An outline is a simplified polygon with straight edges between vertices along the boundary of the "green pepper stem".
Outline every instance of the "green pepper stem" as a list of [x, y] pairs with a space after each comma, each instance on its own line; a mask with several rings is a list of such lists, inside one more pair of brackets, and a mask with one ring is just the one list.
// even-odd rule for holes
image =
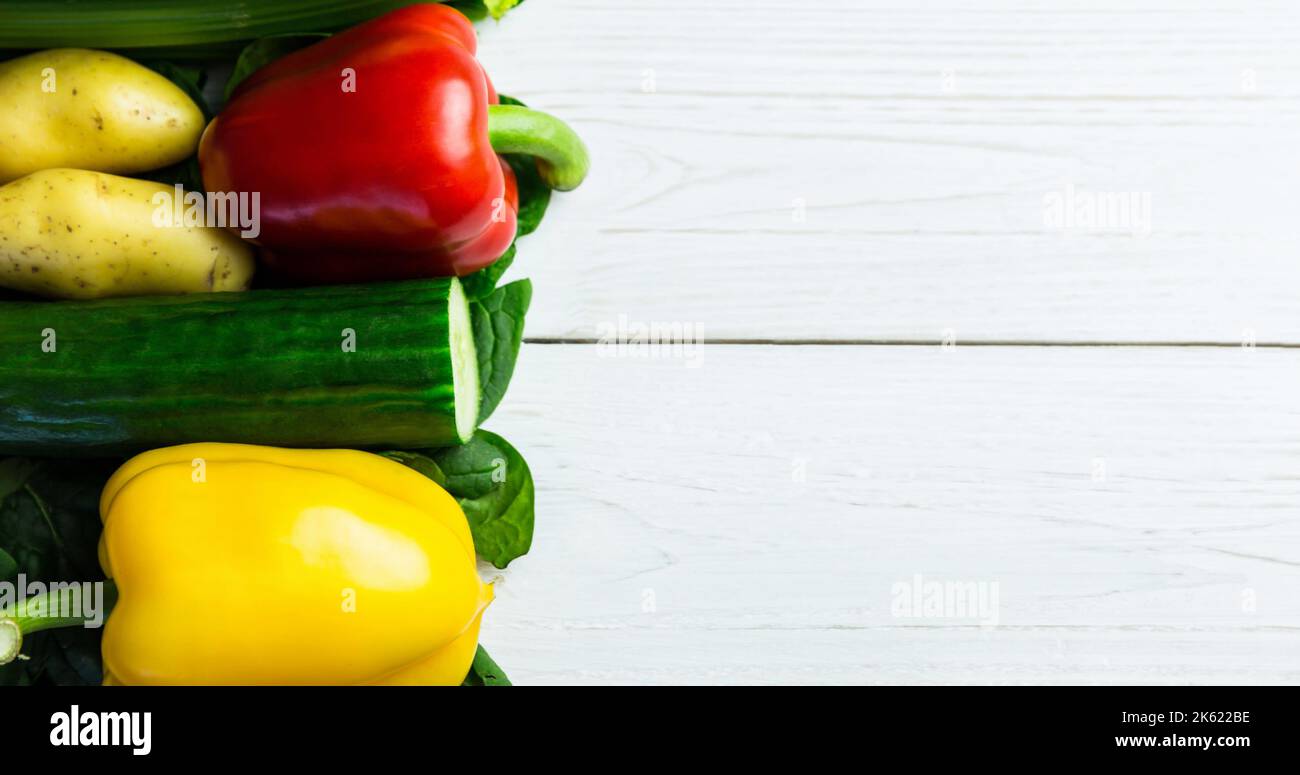
[[[81, 594], [79, 586], [57, 586], [41, 594], [26, 598], [12, 608], [0, 612], [0, 666], [8, 664], [19, 657], [24, 636], [44, 630], [66, 627], [83, 626], [90, 620], [90, 614], [72, 614], [72, 604]], [[104, 610], [97, 612], [96, 616], [107, 616], [116, 600], [117, 592], [115, 585], [111, 580], [105, 582]], [[65, 616], [56, 615], [63, 610], [73, 615]]]
[[576, 188], [586, 176], [589, 166], [589, 157], [584, 143], [569, 126], [554, 116], [518, 105], [489, 105], [488, 110], [488, 135], [493, 149], [502, 154], [523, 154], [536, 157], [538, 170], [544, 182], [551, 188], [566, 191]]

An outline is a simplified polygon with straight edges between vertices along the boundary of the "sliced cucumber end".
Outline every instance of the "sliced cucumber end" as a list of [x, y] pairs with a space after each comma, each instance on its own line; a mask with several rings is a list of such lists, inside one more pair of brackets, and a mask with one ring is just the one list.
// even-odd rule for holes
[[448, 317], [456, 430], [461, 442], [468, 442], [476, 429], [480, 407], [480, 387], [477, 354], [469, 303], [458, 278], [452, 278], [448, 302]]

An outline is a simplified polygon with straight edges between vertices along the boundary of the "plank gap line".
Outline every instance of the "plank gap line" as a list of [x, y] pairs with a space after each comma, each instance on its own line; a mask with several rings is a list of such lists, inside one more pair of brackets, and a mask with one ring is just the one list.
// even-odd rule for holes
[[[948, 346], [975, 347], [999, 347], [1086, 348], [1099, 347], [1122, 348], [1181, 348], [1300, 349], [1300, 342], [1260, 342], [1247, 346], [1239, 342], [1209, 341], [1097, 341], [1088, 340], [1056, 342], [1037, 340], [983, 340], [960, 341]], [[846, 339], [790, 338], [769, 339], [761, 338], [712, 338], [688, 342], [694, 345], [711, 345], [728, 346], [743, 345], [780, 346], [883, 346], [926, 347], [945, 346], [941, 340], [918, 339]], [[595, 337], [525, 337], [523, 341], [528, 344], [549, 345], [557, 344], [594, 345], [614, 343]], [[667, 345], [689, 343], [684, 340], [657, 340], [653, 342], [643, 341], [621, 342], [626, 345], [654, 344]]]

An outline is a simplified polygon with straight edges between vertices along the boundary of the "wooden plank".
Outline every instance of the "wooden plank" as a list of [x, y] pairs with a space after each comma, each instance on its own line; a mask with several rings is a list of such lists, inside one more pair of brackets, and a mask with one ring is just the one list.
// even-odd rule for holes
[[[533, 276], [539, 300], [528, 331], [534, 337], [593, 337], [623, 314], [633, 320], [697, 323], [707, 338], [938, 341], [948, 332], [962, 341], [1300, 342], [1296, 256], [1300, 243], [1289, 172], [1300, 166], [1300, 17], [1289, 3], [1257, 2], [1180, 5], [1073, 1], [1039, 9], [1017, 2], [886, 3], [839, 0], [795, 7], [781, 2], [550, 0], [525, 4], [500, 24], [483, 25], [481, 56], [500, 89], [571, 120], [593, 147], [595, 172], [583, 190], [557, 197], [553, 215], [523, 246], [515, 273]], [[1148, 201], [1150, 234], [1114, 218], [1106, 230], [1055, 217], [1067, 201], [1079, 209], [1102, 193], [1133, 194], [1139, 220]]]
[[[708, 346], [691, 358], [636, 358], [587, 345], [528, 345], [506, 402], [486, 426], [510, 438], [528, 458], [537, 482], [538, 526], [534, 551], [503, 573], [482, 641], [517, 681], [537, 682], [1300, 682], [1300, 468], [1300, 357], [1287, 350], [1208, 348], [1113, 348]], [[953, 605], [927, 612], [929, 582], [997, 590], [997, 608]], [[927, 598], [915, 617], [896, 607], [909, 593], [906, 584]]]

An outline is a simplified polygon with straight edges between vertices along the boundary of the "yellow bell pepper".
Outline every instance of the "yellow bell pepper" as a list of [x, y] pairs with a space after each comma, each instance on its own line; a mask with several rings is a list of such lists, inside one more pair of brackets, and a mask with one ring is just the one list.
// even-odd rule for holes
[[461, 684], [476, 651], [481, 614], [492, 598], [491, 586], [480, 582], [468, 523], [456, 499], [421, 474], [381, 456], [350, 450], [299, 450], [232, 444], [200, 443], [158, 449], [133, 457], [112, 476], [101, 495], [100, 564], [118, 588], [118, 601], [105, 626], [103, 649], [105, 684]]

